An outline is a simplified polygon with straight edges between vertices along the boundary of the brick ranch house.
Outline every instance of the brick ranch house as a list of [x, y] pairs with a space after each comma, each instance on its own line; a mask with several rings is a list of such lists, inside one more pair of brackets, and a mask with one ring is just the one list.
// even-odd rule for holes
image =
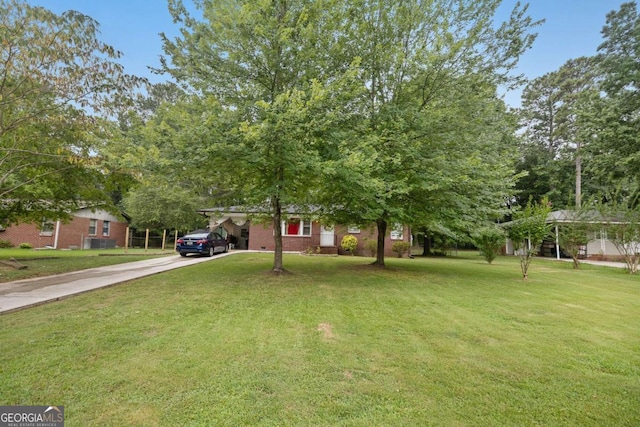
[[89, 208], [84, 208], [72, 213], [72, 219], [68, 222], [44, 220], [41, 224], [21, 224], [0, 228], [0, 239], [9, 241], [16, 247], [23, 243], [28, 243], [35, 248], [74, 249], [92, 249], [121, 247], [125, 245], [127, 222], [125, 218], [113, 215], [103, 210], [93, 210]]
[[[323, 224], [312, 217], [289, 212], [283, 223], [283, 251], [302, 252], [310, 250], [315, 253], [332, 254], [345, 253], [340, 247], [340, 242], [345, 235], [350, 234], [358, 238], [358, 247], [355, 251], [356, 255], [369, 255], [364, 246], [368, 239], [377, 240], [377, 230], [374, 225], [364, 228], [346, 225], [333, 225]], [[275, 250], [273, 224], [254, 221], [251, 216], [257, 212], [249, 212], [238, 207], [232, 207], [227, 209], [221, 208], [202, 209], [198, 212], [209, 219], [209, 229], [218, 232], [234, 245], [234, 249], [264, 250], [271, 251]], [[393, 243], [400, 241], [411, 242], [411, 232], [408, 226], [390, 226], [385, 241], [385, 256], [393, 256], [392, 247]]]

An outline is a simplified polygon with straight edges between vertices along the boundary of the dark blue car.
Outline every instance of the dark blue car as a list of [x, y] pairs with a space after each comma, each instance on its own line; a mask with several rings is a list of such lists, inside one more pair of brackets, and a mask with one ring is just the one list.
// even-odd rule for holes
[[178, 239], [177, 242], [176, 251], [183, 257], [191, 253], [207, 255], [212, 256], [216, 253], [228, 252], [228, 242], [219, 234], [215, 232], [202, 231], [198, 231], [186, 235]]

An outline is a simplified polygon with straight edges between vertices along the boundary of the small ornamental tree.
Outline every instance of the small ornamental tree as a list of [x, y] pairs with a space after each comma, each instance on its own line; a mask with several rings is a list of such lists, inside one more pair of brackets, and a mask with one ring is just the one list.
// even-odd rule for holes
[[572, 258], [574, 270], [580, 267], [579, 257], [581, 248], [588, 243], [588, 225], [583, 223], [571, 223], [559, 226], [558, 230], [558, 239], [560, 247]]
[[608, 239], [613, 243], [617, 250], [623, 257], [626, 264], [627, 270], [630, 274], [636, 274], [638, 271], [638, 265], [640, 261], [640, 208], [636, 207], [635, 209], [620, 205], [600, 207], [600, 211], [605, 219], [604, 229], [606, 230]]
[[640, 223], [636, 222], [635, 223], [619, 224], [611, 224], [606, 227], [607, 235], [618, 251], [623, 257], [626, 264], [627, 271], [631, 274], [636, 274], [638, 271], [638, 266], [640, 259]]
[[545, 198], [539, 203], [529, 202], [525, 208], [514, 213], [512, 222], [506, 226], [508, 238], [512, 241], [515, 253], [520, 257], [520, 263], [522, 275], [524, 281], [528, 280], [528, 270], [531, 262], [544, 238], [548, 236], [551, 228], [551, 224], [547, 224], [546, 220], [551, 208], [549, 200]]
[[577, 270], [580, 266], [579, 257], [581, 248], [588, 243], [588, 235], [593, 226], [588, 217], [589, 213], [586, 211], [577, 210], [572, 212], [565, 222], [555, 224], [558, 231], [558, 242], [560, 246], [573, 260], [573, 268]]
[[480, 228], [476, 233], [473, 234], [473, 241], [475, 245], [479, 250], [481, 254], [490, 265], [500, 253], [500, 251], [505, 244], [506, 234], [504, 230], [495, 225]]

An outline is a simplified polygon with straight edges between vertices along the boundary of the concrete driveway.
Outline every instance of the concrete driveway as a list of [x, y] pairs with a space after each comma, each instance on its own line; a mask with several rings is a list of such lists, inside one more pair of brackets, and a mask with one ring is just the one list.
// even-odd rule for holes
[[185, 258], [176, 255], [83, 270], [51, 276], [27, 279], [12, 282], [0, 283], [0, 313], [4, 313], [65, 298], [65, 297], [124, 282], [170, 270], [213, 260], [233, 254], [230, 252], [209, 257], [190, 256]]

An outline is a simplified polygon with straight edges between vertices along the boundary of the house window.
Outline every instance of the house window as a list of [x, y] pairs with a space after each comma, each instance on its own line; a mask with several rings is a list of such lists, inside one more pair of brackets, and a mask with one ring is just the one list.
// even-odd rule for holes
[[105, 236], [109, 236], [110, 234], [110, 221], [105, 220], [104, 222], [103, 220], [102, 235]]
[[43, 220], [40, 227], [40, 236], [51, 236], [53, 235], [54, 227], [54, 223], [51, 221], [47, 219], [43, 219]]
[[392, 229], [390, 235], [391, 240], [403, 240], [403, 228], [402, 224], [395, 224]]
[[97, 233], [97, 224], [98, 220], [96, 219], [90, 219], [89, 222], [89, 235], [96, 235]]
[[349, 225], [347, 229], [347, 232], [351, 234], [353, 234], [360, 233], [361, 231], [359, 227], [355, 225]]
[[311, 236], [311, 221], [307, 220], [303, 220], [298, 218], [292, 218], [287, 221], [283, 222], [283, 229], [284, 235], [291, 236]]

